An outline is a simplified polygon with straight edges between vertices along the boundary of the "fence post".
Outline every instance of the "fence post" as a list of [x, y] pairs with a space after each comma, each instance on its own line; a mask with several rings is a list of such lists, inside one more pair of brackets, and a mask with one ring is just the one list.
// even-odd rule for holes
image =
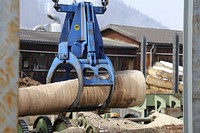
[[140, 67], [141, 73], [142, 71], [145, 77], [146, 77], [146, 48], [147, 46], [146, 45], [147, 41], [146, 43], [146, 38], [144, 35], [141, 40], [141, 56], [140, 63]]
[[173, 40], [175, 40], [173, 44], [173, 93], [178, 93], [179, 89], [178, 90], [179, 86], [179, 35], [177, 32], [175, 35], [175, 39]]

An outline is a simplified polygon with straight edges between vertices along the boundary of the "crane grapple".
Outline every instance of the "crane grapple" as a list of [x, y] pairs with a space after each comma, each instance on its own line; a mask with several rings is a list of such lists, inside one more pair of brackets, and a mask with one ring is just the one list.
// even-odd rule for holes
[[[89, 2], [74, 3], [70, 5], [62, 4], [58, 4], [59, 0], [52, 0], [55, 4], [54, 7], [58, 12], [62, 12], [67, 13], [65, 19], [58, 46], [58, 52], [49, 70], [46, 81], [48, 83], [73, 79], [70, 73], [75, 70], [77, 74], [78, 81], [78, 91], [76, 99], [68, 110], [69, 111], [77, 110], [79, 107], [78, 105], [80, 100], [81, 94], [85, 86], [109, 86], [110, 91], [108, 96], [106, 100], [103, 104], [95, 106], [86, 106], [83, 110], [100, 109], [105, 109], [111, 101], [113, 92], [114, 91], [115, 75], [114, 69], [111, 61], [104, 53], [104, 48], [103, 43], [96, 16], [96, 14], [104, 14], [108, 1], [102, 0], [102, 6], [98, 7]], [[55, 75], [56, 72], [59, 67], [63, 68], [66, 74], [61, 78], [56, 78]], [[102, 71], [104, 73], [102, 76]]]

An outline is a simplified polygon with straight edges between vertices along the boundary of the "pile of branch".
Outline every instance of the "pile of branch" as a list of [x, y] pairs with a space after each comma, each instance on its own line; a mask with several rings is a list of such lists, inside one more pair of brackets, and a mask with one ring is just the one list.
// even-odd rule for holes
[[[160, 93], [164, 94], [168, 93], [172, 93], [173, 83], [173, 64], [168, 62], [162, 61], [158, 62], [156, 62], [153, 67], [149, 67], [147, 70], [147, 75], [146, 79], [147, 87], [147, 94], [156, 94]], [[179, 66], [179, 92], [182, 92], [183, 90], [183, 81], [182, 83], [183, 75], [183, 67]]]
[[41, 85], [41, 83], [32, 79], [28, 77], [24, 77], [26, 78], [19, 78], [18, 82], [19, 80], [19, 86], [20, 88], [34, 86]]

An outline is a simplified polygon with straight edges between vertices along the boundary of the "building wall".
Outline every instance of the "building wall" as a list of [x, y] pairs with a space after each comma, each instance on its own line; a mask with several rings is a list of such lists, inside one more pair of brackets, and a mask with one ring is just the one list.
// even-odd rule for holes
[[136, 40], [132, 39], [131, 39], [127, 37], [122, 34], [116, 32], [112, 30], [106, 30], [101, 33], [102, 35], [102, 37], [110, 38], [110, 39], [123, 41], [124, 42], [137, 45], [138, 47], [140, 43]]
[[[150, 65], [150, 49], [151, 49], [153, 44], [155, 44], [156, 47], [153, 50], [153, 58], [152, 63], [155, 63], [156, 61], [165, 60], [163, 61], [173, 62], [173, 55], [172, 57], [173, 49], [173, 45], [168, 43], [148, 43], [147, 50], [147, 53], [146, 64], [148, 68]], [[121, 41], [138, 45], [140, 47], [140, 42], [138, 42], [134, 39], [129, 38], [111, 29], [107, 29], [102, 32], [102, 36], [107, 38], [114, 39]], [[140, 48], [139, 48], [137, 52], [139, 54], [133, 53], [138, 56], [136, 58], [134, 61], [134, 68], [139, 70], [140, 68]], [[181, 65], [183, 65], [183, 55], [182, 57], [183, 51], [183, 47], [181, 44], [180, 47], [179, 52], [180, 50], [179, 63]], [[148, 40], [146, 41], [148, 42]]]
[[[172, 63], [173, 61], [173, 44], [155, 44], [155, 48], [153, 50], [153, 63], [155, 63], [157, 61], [164, 60], [162, 61], [167, 61]], [[179, 50], [179, 65], [183, 66], [183, 45], [180, 45]], [[149, 64], [147, 64], [149, 67], [150, 62], [150, 56], [147, 56], [147, 61]], [[151, 44], [148, 48], [148, 50], [149, 52], [152, 46]]]
[[[43, 44], [38, 45], [37, 43], [25, 42], [21, 41], [20, 46], [20, 65], [21, 77], [28, 76], [42, 83], [45, 83], [47, 74], [52, 62], [56, 55], [57, 49], [57, 45]], [[120, 48], [114, 47], [110, 48], [109, 46], [109, 48], [105, 48], [105, 52], [111, 60], [116, 71], [131, 69], [136, 69], [135, 65], [137, 49]], [[62, 73], [57, 74], [60, 76], [61, 74]]]
[[[45, 44], [41, 42], [32, 42], [24, 41], [26, 42], [21, 41], [20, 46], [21, 51], [20, 70], [24, 72], [29, 76], [34, 79], [40, 81], [41, 83], [45, 83], [46, 76], [49, 69], [53, 60], [58, 49], [56, 44]], [[105, 47], [105, 48], [104, 52], [108, 55], [111, 60], [116, 71], [131, 69], [132, 70], [133, 69], [140, 70], [140, 49], [135, 48], [109, 47]], [[153, 50], [153, 64], [154, 62], [162, 60], [172, 62], [172, 54], [173, 48], [172, 44], [158, 43], [148, 43], [147, 48], [147, 57], [146, 61], [147, 67], [150, 66], [150, 53], [149, 55], [150, 49], [151, 49], [153, 44], [155, 44], [155, 48]], [[105, 37], [122, 41], [129, 43], [136, 44], [140, 47], [140, 44], [140, 43], [133, 39], [127, 37], [114, 31], [110, 30], [105, 30], [107, 31], [102, 32], [102, 36]], [[181, 65], [183, 64], [182, 58], [180, 54], [180, 66]], [[183, 48], [181, 44], [180, 51], [181, 55], [183, 50]], [[26, 51], [25, 53], [23, 50], [30, 50], [30, 52]]]

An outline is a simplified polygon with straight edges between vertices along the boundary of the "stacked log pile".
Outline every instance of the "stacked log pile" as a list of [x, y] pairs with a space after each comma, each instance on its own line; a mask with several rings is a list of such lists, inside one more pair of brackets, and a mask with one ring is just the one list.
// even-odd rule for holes
[[[147, 87], [147, 94], [156, 94], [160, 93], [164, 94], [168, 93], [172, 93], [173, 83], [173, 64], [163, 61], [159, 61], [161, 62], [156, 62], [153, 67], [149, 67], [147, 70], [147, 75], [146, 79]], [[179, 92], [182, 93], [183, 89], [183, 81], [182, 83], [183, 75], [183, 69], [180, 65], [179, 67], [179, 79], [180, 83], [179, 84]]]

